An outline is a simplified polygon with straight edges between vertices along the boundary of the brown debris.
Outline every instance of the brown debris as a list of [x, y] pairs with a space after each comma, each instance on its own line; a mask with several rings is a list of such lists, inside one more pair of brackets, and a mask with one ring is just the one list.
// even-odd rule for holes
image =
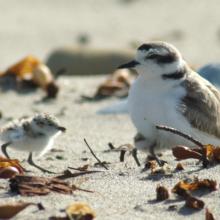
[[[151, 169], [151, 175], [159, 175], [157, 174], [162, 175], [168, 177], [172, 176], [173, 175], [171, 171], [171, 169], [169, 165], [165, 163], [163, 166], [156, 166], [155, 168]], [[157, 161], [156, 164], [158, 165]]]
[[215, 220], [215, 218], [211, 212], [210, 212], [208, 208], [206, 208], [205, 216], [205, 220]]
[[177, 187], [177, 185], [173, 188], [172, 192], [177, 194], [182, 197], [185, 201], [185, 206], [189, 208], [196, 209], [200, 209], [204, 208], [205, 203], [201, 200], [197, 198], [192, 196], [188, 190], [184, 187]]
[[56, 178], [52, 178], [33, 176], [18, 175], [10, 179], [10, 187], [11, 191], [19, 194], [24, 196], [45, 195], [49, 194], [51, 192], [56, 192], [64, 194], [72, 194], [73, 190], [72, 186], [68, 185], [70, 184], [61, 180]]
[[163, 201], [169, 198], [170, 194], [169, 196], [169, 191], [163, 186], [158, 185], [156, 189], [156, 200], [159, 201]]
[[156, 128], [160, 130], [164, 130], [173, 133], [182, 137], [190, 141], [199, 147], [200, 148], [190, 149], [189, 147], [183, 146], [177, 146], [172, 149], [173, 154], [178, 160], [191, 159], [197, 159], [203, 162], [203, 167], [206, 167], [211, 164], [215, 164], [220, 163], [220, 147], [214, 146], [210, 144], [204, 145], [202, 143], [191, 136], [184, 133], [176, 129], [166, 126], [160, 125], [156, 125]]
[[10, 84], [14, 85], [14, 89], [18, 89], [25, 88], [28, 86], [28, 88], [32, 88], [39, 87], [43, 89], [47, 94], [47, 98], [54, 98], [58, 95], [59, 88], [55, 81], [54, 77], [50, 69], [37, 58], [31, 55], [24, 57], [21, 61], [20, 61], [10, 67], [4, 72], [0, 74], [0, 77], [2, 81], [4, 87], [5, 85], [4, 84]]
[[172, 147], [172, 151], [174, 158], [175, 156], [177, 160], [194, 159], [198, 159], [199, 161], [202, 157], [202, 154], [193, 150], [188, 147], [184, 146], [177, 146], [173, 148]]
[[201, 200], [192, 196], [189, 192], [205, 188], [208, 189], [211, 191], [217, 190], [218, 186], [216, 181], [207, 179], [200, 180], [197, 178], [195, 178], [192, 182], [182, 181], [178, 182], [174, 187], [172, 190], [172, 192], [177, 194], [185, 199], [185, 205], [190, 208], [197, 209], [201, 209], [204, 207], [205, 203]]
[[190, 208], [197, 209], [203, 209], [205, 205], [205, 203], [201, 200], [197, 198], [192, 196], [188, 196], [186, 199], [185, 204], [185, 206]]
[[151, 169], [152, 173], [154, 169], [155, 170], [157, 166], [157, 164], [156, 160], [147, 160], [145, 164], [144, 169], [145, 170]]
[[133, 79], [131, 76], [130, 71], [125, 69], [120, 69], [122, 70], [117, 70], [113, 73], [111, 75], [106, 81], [99, 86], [96, 92], [95, 97], [105, 97], [114, 96], [123, 97], [128, 95], [128, 91], [130, 86]]
[[177, 183], [174, 187], [172, 191], [175, 193], [176, 193], [181, 189], [188, 191], [193, 191], [206, 188], [210, 190], [210, 191], [214, 191], [218, 189], [218, 186], [216, 181], [215, 180], [211, 180], [207, 179], [200, 180], [196, 178], [195, 180], [189, 183], [190, 182], [185, 181], [181, 181]]
[[95, 212], [94, 212], [88, 204], [81, 202], [76, 202], [72, 204], [65, 209], [66, 216], [60, 217], [51, 217], [48, 219], [53, 220], [91, 220], [95, 218], [96, 216]]
[[185, 169], [184, 168], [182, 164], [181, 163], [177, 163], [175, 170], [177, 171], [181, 171]]
[[76, 202], [66, 208], [66, 213], [69, 219], [86, 220], [91, 220], [95, 218], [96, 216], [95, 212], [92, 210], [88, 204], [80, 202]]
[[206, 157], [209, 162], [209, 164], [213, 164], [218, 163], [220, 162], [220, 147], [218, 147], [208, 144], [209, 145], [204, 145], [204, 148], [202, 149], [196, 148], [192, 149], [188, 147], [184, 146], [177, 146], [172, 149], [173, 154], [176, 158], [178, 160], [191, 159], [195, 159], [202, 160], [204, 156]]
[[0, 178], [5, 178], [3, 179], [10, 178], [11, 178], [18, 174], [23, 174], [24, 170], [24, 168], [20, 165], [19, 161], [15, 159], [11, 159], [5, 158], [0, 156]]
[[14, 202], [12, 203], [11, 203], [0, 205], [0, 219], [10, 219], [17, 215], [20, 212], [27, 207], [31, 205], [33, 205], [37, 206], [39, 210], [44, 206], [42, 206], [39, 204], [32, 203], [20, 202]]
[[126, 97], [128, 94], [129, 89], [131, 84], [134, 79], [134, 78], [132, 75], [130, 70], [126, 69], [118, 69], [109, 76], [104, 82], [99, 85], [93, 97], [89, 96], [82, 95], [83, 100], [93, 101], [102, 100], [102, 99], [114, 96], [117, 97]]

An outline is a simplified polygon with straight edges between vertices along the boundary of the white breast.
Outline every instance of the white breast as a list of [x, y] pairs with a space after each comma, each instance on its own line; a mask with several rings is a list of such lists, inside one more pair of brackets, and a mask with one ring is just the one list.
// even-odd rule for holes
[[147, 138], [149, 142], [157, 141], [161, 147], [170, 147], [177, 144], [187, 144], [189, 142], [177, 136], [164, 131], [156, 131], [155, 126], [159, 124], [170, 126], [190, 134], [192, 129], [188, 122], [181, 113], [179, 113], [177, 109], [179, 103], [181, 99], [186, 93], [185, 89], [177, 84], [176, 86], [173, 82], [169, 83], [170, 82], [162, 80], [152, 81], [147, 81], [140, 77], [139, 76], [132, 86], [129, 93], [128, 102], [129, 112], [132, 120], [137, 129], [141, 134]]

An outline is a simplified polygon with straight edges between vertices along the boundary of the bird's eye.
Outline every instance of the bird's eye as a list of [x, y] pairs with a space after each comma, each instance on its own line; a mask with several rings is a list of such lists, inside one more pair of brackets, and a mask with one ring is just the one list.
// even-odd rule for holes
[[156, 54], [150, 54], [146, 56], [145, 59], [154, 59], [158, 57], [158, 55]]

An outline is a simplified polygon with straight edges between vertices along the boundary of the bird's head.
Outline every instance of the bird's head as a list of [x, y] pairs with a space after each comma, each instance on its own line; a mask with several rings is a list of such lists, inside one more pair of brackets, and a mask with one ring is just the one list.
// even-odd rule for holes
[[57, 119], [54, 117], [48, 114], [36, 114], [38, 115], [34, 116], [31, 122], [31, 126], [34, 131], [41, 133], [48, 136], [52, 136], [57, 134], [61, 132], [65, 132], [66, 130], [66, 128], [60, 125]]
[[147, 77], [161, 77], [164, 73], [167, 74], [175, 72], [177, 69], [182, 67], [185, 63], [180, 53], [173, 45], [163, 42], [154, 42], [150, 43], [144, 44], [139, 47], [138, 48], [134, 60], [120, 66], [118, 67], [121, 68], [132, 68], [136, 70], [139, 74], [147, 74], [146, 78]]

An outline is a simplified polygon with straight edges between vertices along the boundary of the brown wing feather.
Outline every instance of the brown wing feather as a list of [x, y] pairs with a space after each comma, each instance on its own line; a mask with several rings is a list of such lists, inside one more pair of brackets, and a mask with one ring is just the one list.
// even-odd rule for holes
[[186, 76], [186, 80], [181, 84], [186, 88], [187, 92], [186, 96], [182, 99], [181, 108], [182, 113], [186, 117], [193, 127], [210, 134], [220, 138], [220, 93], [213, 85], [199, 75], [199, 74], [192, 72]]

